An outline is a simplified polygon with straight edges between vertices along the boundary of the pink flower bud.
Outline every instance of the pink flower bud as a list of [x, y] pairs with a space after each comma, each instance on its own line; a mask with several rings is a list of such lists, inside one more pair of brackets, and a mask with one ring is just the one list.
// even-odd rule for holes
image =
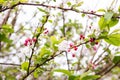
[[68, 49], [68, 52], [72, 51], [70, 50], [72, 49]]
[[93, 50], [96, 51], [97, 50], [96, 46], [93, 46]]
[[75, 52], [78, 48], [77, 46], [74, 46], [74, 47]]
[[68, 45], [72, 48], [74, 45], [71, 43]]
[[32, 38], [32, 41], [35, 42], [38, 40], [36, 38]]
[[95, 40], [95, 38], [90, 38], [89, 42], [94, 42]]
[[24, 41], [30, 42], [31, 40], [32, 39], [28, 38]]
[[80, 40], [84, 39], [85, 38], [83, 34], [80, 34]]
[[96, 45], [98, 45], [98, 42], [95, 42]]
[[73, 54], [72, 53], [72, 57], [75, 57], [77, 55]]
[[26, 42], [25, 41], [24, 46], [27, 46], [28, 44], [28, 42]]
[[44, 34], [48, 34], [49, 31], [47, 29], [44, 33]]

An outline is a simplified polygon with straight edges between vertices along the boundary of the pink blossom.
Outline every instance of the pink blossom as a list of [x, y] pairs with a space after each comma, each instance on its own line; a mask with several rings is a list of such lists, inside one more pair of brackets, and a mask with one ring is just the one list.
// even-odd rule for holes
[[27, 46], [28, 44], [28, 42], [26, 42], [25, 41], [24, 46]]
[[30, 45], [34, 44], [32, 43], [37, 41], [37, 39], [35, 38], [31, 38], [33, 39], [27, 38], [24, 43], [24, 46], [28, 46], [28, 44]]
[[35, 42], [38, 40], [36, 38], [32, 38], [32, 41]]
[[75, 52], [78, 48], [77, 46], [74, 46], [74, 47]]
[[97, 51], [97, 50], [96, 46], [93, 46], [93, 50], [96, 51]]
[[72, 53], [72, 57], [75, 57], [77, 55], [73, 54]]
[[74, 46], [73, 43], [71, 43], [68, 45], [72, 48]]
[[84, 39], [85, 38], [83, 34], [80, 34], [80, 40]]
[[68, 49], [68, 52], [72, 51], [70, 50], [72, 49]]
[[44, 34], [48, 34], [49, 30], [46, 28], [44, 28]]
[[95, 40], [95, 38], [90, 38], [89, 42], [94, 42]]

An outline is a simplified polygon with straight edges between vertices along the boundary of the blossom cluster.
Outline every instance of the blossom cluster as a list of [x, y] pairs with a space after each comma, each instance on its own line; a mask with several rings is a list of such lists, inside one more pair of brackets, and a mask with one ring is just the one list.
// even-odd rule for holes
[[31, 40], [31, 38], [27, 38], [24, 43], [24, 47], [25, 46], [31, 45], [37, 41], [37, 39], [36, 38], [32, 38]]

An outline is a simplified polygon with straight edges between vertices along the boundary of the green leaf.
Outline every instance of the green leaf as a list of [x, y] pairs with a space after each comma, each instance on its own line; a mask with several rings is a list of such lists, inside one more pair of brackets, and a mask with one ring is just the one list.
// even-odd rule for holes
[[101, 17], [98, 23], [98, 24], [100, 28], [100, 30], [109, 29], [109, 28], [114, 26], [120, 21], [118, 19], [114, 18], [112, 18], [114, 14], [113, 12], [106, 12], [104, 16]]
[[112, 27], [116, 25], [119, 21], [120, 20], [116, 18], [112, 18], [109, 22], [109, 27]]
[[76, 3], [76, 7], [82, 6], [81, 5], [85, 2], [81, 1], [83, 2], [79, 2], [77, 5]]
[[67, 2], [67, 4], [70, 8], [71, 5], [71, 2]]
[[119, 74], [120, 72], [120, 67], [116, 67], [112, 69], [112, 73], [115, 74]]
[[47, 20], [51, 23], [54, 21], [51, 20]]
[[51, 36], [50, 39], [52, 48], [56, 51], [58, 50], [58, 44], [64, 40], [64, 38], [62, 38], [58, 40], [55, 36]]
[[27, 2], [29, 0], [20, 0], [20, 2]]
[[36, 71], [35, 70], [33, 74], [35, 78], [38, 78], [39, 76], [38, 72]]
[[72, 75], [68, 77], [70, 78], [67, 80], [79, 80], [79, 76]]
[[5, 1], [4, 0], [0, 0], [0, 5], [2, 2], [2, 5]]
[[98, 39], [103, 39], [107, 38], [108, 34], [108, 31], [107, 30], [103, 30], [100, 35]]
[[13, 33], [15, 31], [13, 30], [11, 25], [3, 25], [2, 28], [5, 33]]
[[101, 76], [98, 75], [87, 75], [83, 77], [81, 77], [83, 78], [79, 80], [95, 80]]
[[100, 12], [106, 12], [106, 10], [104, 9], [100, 9], [96, 11]]
[[40, 51], [40, 53], [39, 57], [41, 58], [47, 55], [51, 55], [51, 53], [50, 49], [44, 46], [43, 46]]
[[85, 2], [82, 1], [77, 4], [73, 5], [73, 8], [79, 7]]
[[112, 63], [116, 63], [120, 61], [120, 52], [116, 52], [114, 55], [114, 57], [112, 61], [114, 62]]
[[120, 13], [120, 7], [119, 5], [118, 10]]
[[82, 74], [81, 73], [79, 80], [95, 80], [101, 76], [97, 75], [90, 75], [91, 72], [86, 72]]
[[87, 47], [85, 48], [89, 48], [92, 47], [88, 44], [84, 45]]
[[115, 46], [120, 46], [120, 33], [114, 33], [116, 34], [111, 34], [109, 35], [104, 39], [106, 42]]
[[105, 18], [102, 16], [99, 21], [98, 24], [100, 28], [100, 30], [102, 30], [106, 28], [107, 23], [105, 22]]
[[113, 34], [120, 33], [120, 29], [116, 29], [110, 34]]
[[12, 43], [12, 39], [11, 41], [9, 38], [7, 38], [5, 34], [1, 33], [0, 34], [0, 41], [2, 41], [8, 43]]
[[109, 21], [109, 19], [110, 21], [114, 13], [110, 11], [111, 12], [106, 12], [104, 16], [105, 20]]
[[49, 13], [45, 10], [41, 8], [38, 8], [38, 10], [46, 14], [47, 14]]
[[42, 76], [40, 75], [44, 72], [43, 68], [37, 68], [34, 72], [33, 74], [35, 78], [38, 78], [40, 76]]
[[22, 70], [23, 70], [27, 71], [29, 63], [30, 62], [23, 62], [21, 65]]
[[53, 71], [56, 72], [60, 72], [65, 74], [69, 76], [73, 75], [72, 74], [70, 71], [63, 69], [57, 69]]
[[84, 13], [80, 16], [84, 17], [86, 15]]
[[42, 16], [42, 18], [41, 22], [44, 24], [46, 21], [47, 20], [47, 16]]

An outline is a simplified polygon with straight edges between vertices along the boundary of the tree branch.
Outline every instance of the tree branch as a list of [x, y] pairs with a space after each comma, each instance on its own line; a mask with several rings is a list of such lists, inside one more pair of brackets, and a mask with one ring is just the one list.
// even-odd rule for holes
[[8, 65], [17, 66], [21, 66], [21, 64], [17, 64], [9, 63], [0, 63], [2, 65]]
[[49, 15], [46, 16], [46, 20], [42, 25], [42, 26], [40, 30], [40, 32], [36, 37], [37, 41], [35, 42], [33, 47], [32, 50], [29, 60], [29, 63], [27, 71], [27, 76], [29, 73], [30, 66], [31, 64], [31, 60], [34, 53], [34, 49], [37, 43], [38, 39], [41, 34], [45, 24], [48, 20]]
[[107, 68], [106, 69], [101, 75], [101, 77], [96, 80], [99, 80], [100, 79], [108, 73], [120, 63], [119, 60], [117, 63], [111, 66], [107, 66], [109, 67]]
[[62, 51], [58, 54], [53, 56], [53, 55], [42, 63], [37, 65], [35, 68], [22, 78], [21, 80], [24, 80], [32, 73], [38, 68], [43, 65], [47, 62], [48, 62], [53, 59], [57, 56], [63, 53], [63, 52], [67, 52], [66, 51]]
[[[12, 9], [19, 5], [23, 5], [36, 6], [40, 6], [50, 8], [55, 8], [60, 9], [66, 11], [73, 11], [79, 13], [87, 14], [94, 15], [100, 17], [104, 15], [96, 14], [95, 12], [91, 12], [81, 11], [71, 8], [65, 8], [61, 7], [53, 6], [43, 4], [29, 3], [25, 3], [19, 2], [13, 5], [14, 6], [4, 8], [0, 10], [0, 12], [3, 12], [9, 9]], [[113, 17], [116, 18], [120, 18], [118, 15], [117, 17]]]

